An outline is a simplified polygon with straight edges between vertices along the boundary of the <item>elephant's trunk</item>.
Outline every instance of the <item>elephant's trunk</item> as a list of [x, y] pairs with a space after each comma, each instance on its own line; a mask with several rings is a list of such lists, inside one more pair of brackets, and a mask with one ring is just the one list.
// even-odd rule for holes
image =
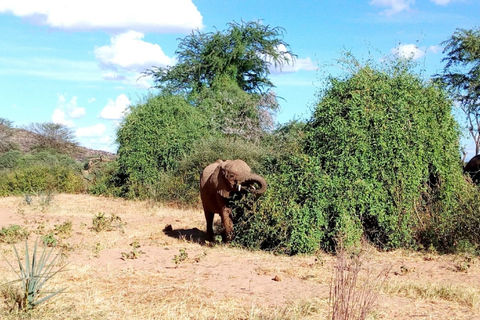
[[[252, 174], [244, 181], [243, 185], [245, 186], [249, 186], [251, 187], [247, 190], [250, 192], [256, 194], [262, 194], [266, 191], [267, 187], [267, 183], [265, 179], [261, 176], [256, 174]], [[254, 187], [255, 184], [259, 184], [259, 188]]]

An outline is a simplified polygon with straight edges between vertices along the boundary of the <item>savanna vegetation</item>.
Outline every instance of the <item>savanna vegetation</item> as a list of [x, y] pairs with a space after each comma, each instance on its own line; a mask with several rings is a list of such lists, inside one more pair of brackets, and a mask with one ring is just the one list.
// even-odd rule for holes
[[[437, 250], [443, 252], [478, 251], [480, 243], [480, 194], [477, 187], [463, 175], [459, 143], [461, 128], [452, 115], [452, 102], [447, 81], [433, 81], [416, 72], [413, 62], [395, 57], [378, 63], [357, 60], [346, 52], [341, 62], [348, 72], [325, 79], [326, 85], [318, 90], [313, 112], [309, 118], [284, 124], [274, 124], [279, 104], [269, 77], [269, 68], [295, 62], [295, 56], [283, 38], [283, 30], [254, 22], [230, 24], [226, 30], [207, 33], [196, 31], [181, 40], [177, 51], [178, 65], [148, 70], [144, 74], [153, 77], [159, 92], [131, 106], [117, 133], [118, 152], [115, 161], [100, 163], [85, 174], [84, 165], [74, 161], [68, 155], [71, 137], [59, 128], [49, 128], [60, 135], [45, 135], [35, 152], [26, 155], [7, 142], [12, 124], [5, 118], [0, 124], [0, 151], [0, 195], [35, 193], [47, 190], [72, 193], [81, 192], [134, 199], [148, 199], [190, 207], [199, 205], [198, 188], [200, 172], [204, 166], [218, 159], [243, 159], [258, 173], [267, 178], [269, 188], [266, 194], [256, 200], [252, 194], [237, 200], [235, 212], [235, 245], [287, 254], [310, 253], [320, 250], [334, 251], [339, 238], [344, 245], [358, 244], [363, 237], [380, 249], [408, 248]], [[468, 93], [468, 109], [479, 105]], [[455, 41], [448, 48], [458, 48]]]

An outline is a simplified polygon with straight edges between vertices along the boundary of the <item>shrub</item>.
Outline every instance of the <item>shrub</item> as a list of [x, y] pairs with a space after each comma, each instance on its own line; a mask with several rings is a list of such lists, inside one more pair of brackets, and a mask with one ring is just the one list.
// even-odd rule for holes
[[6, 172], [0, 174], [0, 196], [28, 194], [36, 193], [42, 191], [52, 191], [70, 193], [79, 193], [85, 191], [85, 185], [81, 173], [71, 168], [55, 165], [51, 166], [41, 165], [34, 165], [20, 168]]
[[209, 135], [205, 116], [197, 109], [191, 105], [182, 96], [159, 95], [149, 97], [146, 101], [130, 108], [130, 113], [126, 116], [117, 133], [117, 141], [119, 145], [118, 155], [119, 169], [119, 176], [125, 179], [125, 183], [128, 187], [127, 195], [145, 197], [145, 187], [155, 184], [161, 172], [176, 170], [180, 158], [189, 152], [197, 140]]
[[328, 175], [346, 182], [334, 198], [344, 198], [342, 211], [346, 213], [346, 218], [360, 224], [366, 236], [376, 244], [385, 248], [415, 245], [415, 233], [420, 226], [418, 217], [422, 213], [421, 194], [438, 191], [438, 200], [455, 201], [452, 187], [461, 175], [458, 159], [459, 151], [459, 135], [458, 126], [451, 113], [451, 104], [443, 91], [412, 73], [408, 64], [401, 61], [380, 71], [369, 66], [361, 67], [352, 75], [343, 80], [331, 79], [330, 87], [323, 93], [308, 127], [309, 135], [306, 146], [307, 153], [316, 158]]
[[19, 164], [24, 154], [21, 151], [17, 150], [11, 150], [0, 155], [0, 171], [3, 170], [13, 169], [17, 167]]
[[29, 232], [25, 228], [18, 225], [12, 225], [8, 227], [3, 227], [0, 231], [0, 242], [11, 244], [15, 243], [21, 240], [27, 239], [29, 235]]
[[89, 193], [96, 195], [102, 195], [119, 197], [124, 195], [124, 188], [122, 184], [124, 180], [121, 176], [119, 172], [119, 165], [117, 160], [110, 162], [104, 162], [100, 163], [90, 172], [87, 185], [87, 189]]
[[[331, 78], [329, 86], [321, 93], [314, 114], [305, 126], [292, 124], [277, 132], [276, 140], [288, 147], [283, 155], [272, 153], [264, 164], [269, 173], [266, 177], [269, 184], [267, 192], [255, 202], [247, 200], [236, 209], [236, 242], [246, 246], [284, 252], [290, 254], [315, 251], [320, 248], [334, 250], [334, 239], [342, 234], [345, 246], [357, 243], [363, 236], [381, 248], [414, 247], [426, 239], [420, 239], [426, 227], [438, 226], [439, 221], [451, 221], [463, 180], [459, 163], [458, 132], [457, 125], [451, 114], [451, 103], [446, 97], [443, 91], [412, 73], [409, 64], [400, 60], [380, 68], [362, 67], [343, 79]], [[289, 128], [303, 135], [304, 139], [295, 141], [289, 133]], [[426, 199], [430, 199], [436, 205], [429, 207]]]

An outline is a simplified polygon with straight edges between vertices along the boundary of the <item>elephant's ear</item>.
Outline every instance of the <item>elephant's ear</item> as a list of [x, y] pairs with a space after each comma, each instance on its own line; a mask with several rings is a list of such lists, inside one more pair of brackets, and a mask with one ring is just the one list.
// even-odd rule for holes
[[230, 196], [230, 188], [228, 187], [228, 183], [225, 176], [224, 170], [223, 168], [224, 162], [223, 165], [219, 165], [216, 170], [217, 171], [218, 169], [218, 186], [217, 193], [221, 195], [221, 196], [225, 198], [229, 198]]

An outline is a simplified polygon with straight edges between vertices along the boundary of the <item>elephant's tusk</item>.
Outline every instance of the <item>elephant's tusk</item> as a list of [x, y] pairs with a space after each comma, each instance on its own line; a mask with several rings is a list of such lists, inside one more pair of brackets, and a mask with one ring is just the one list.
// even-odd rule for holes
[[241, 189], [241, 184], [238, 184], [238, 190], [240, 193]]

